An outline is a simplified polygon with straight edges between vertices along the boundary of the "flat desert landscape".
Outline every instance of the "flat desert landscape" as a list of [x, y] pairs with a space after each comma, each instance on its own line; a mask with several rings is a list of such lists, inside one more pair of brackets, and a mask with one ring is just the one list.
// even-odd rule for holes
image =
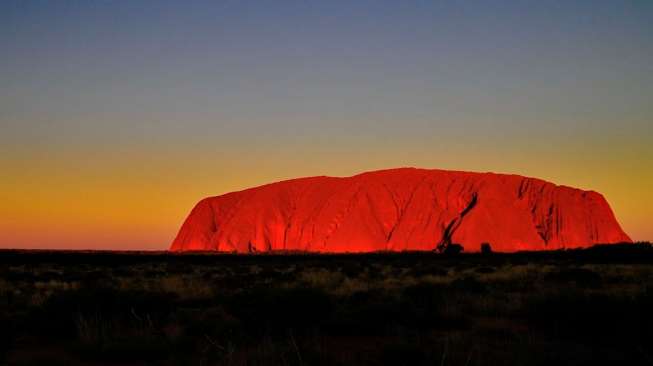
[[653, 338], [653, 247], [648, 242], [548, 252], [441, 254], [420, 252], [323, 255], [303, 253], [240, 254], [144, 252], [0, 251], [0, 359], [11, 365], [376, 365], [546, 365], [647, 364], [652, 360]]

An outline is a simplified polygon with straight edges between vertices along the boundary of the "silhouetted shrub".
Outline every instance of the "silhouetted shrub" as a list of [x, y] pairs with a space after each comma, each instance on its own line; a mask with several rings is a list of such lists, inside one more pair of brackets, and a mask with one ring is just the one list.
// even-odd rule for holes
[[442, 325], [443, 321], [443, 315], [446, 297], [446, 288], [442, 285], [422, 283], [405, 288], [401, 297], [403, 303], [401, 307], [404, 309], [401, 315], [410, 327], [416, 327], [420, 328], [429, 327], [435, 325]]
[[563, 339], [581, 339], [602, 344], [627, 344], [634, 341], [640, 342], [651, 335], [649, 327], [653, 318], [648, 311], [640, 311], [652, 304], [645, 294], [631, 297], [623, 296], [617, 296], [607, 293], [582, 293], [568, 288], [562, 291], [551, 291], [530, 297], [521, 307], [530, 322], [543, 331]]
[[428, 358], [428, 352], [429, 350], [413, 342], [404, 340], [400, 340], [392, 343], [384, 347], [381, 352], [384, 362], [389, 365], [411, 365], [432, 364], [432, 362], [427, 364]]
[[4, 315], [0, 315], [0, 321], [2, 325], [0, 329], [0, 362], [5, 358], [5, 354], [10, 350], [14, 339], [14, 328], [12, 319], [9, 318]]
[[565, 282], [567, 283], [574, 282], [578, 285], [584, 287], [599, 287], [602, 283], [602, 279], [599, 274], [589, 269], [576, 267], [565, 268], [549, 273], [543, 277], [545, 280], [557, 283]]
[[416, 277], [419, 277], [427, 275], [436, 276], [445, 276], [448, 274], [448, 270], [445, 268], [443, 268], [439, 265], [433, 264], [435, 265], [422, 265], [409, 269], [408, 273], [409, 273]]
[[487, 266], [482, 266], [484, 267], [477, 267], [475, 270], [476, 273], [485, 274], [493, 273], [496, 272], [496, 268]]
[[492, 253], [492, 249], [490, 243], [485, 242], [481, 244], [481, 253], [485, 254], [489, 254]]
[[464, 247], [460, 244], [454, 243], [450, 243], [452, 244], [447, 245], [444, 250], [444, 254], [451, 255], [455, 255], [459, 254], [464, 251]]
[[486, 291], [486, 287], [483, 283], [478, 281], [475, 277], [469, 276], [461, 278], [454, 280], [451, 284], [451, 288], [462, 292], [481, 293]]
[[[345, 335], [366, 336], [386, 333], [389, 328], [401, 322], [401, 314], [395, 302], [386, 297], [378, 298], [374, 295], [363, 301], [352, 297], [351, 301], [348, 301], [340, 306], [337, 312], [326, 328], [326, 332], [332, 335]], [[355, 297], [361, 294], [357, 293]]]
[[105, 288], [97, 288], [95, 289], [82, 289], [71, 291], [63, 291], [52, 295], [45, 303], [30, 314], [30, 324], [32, 332], [37, 334], [55, 336], [62, 338], [78, 336], [80, 325], [84, 327], [91, 326], [93, 331], [105, 325], [115, 328], [117, 324], [128, 326], [133, 323], [142, 323], [144, 317], [148, 323], [164, 317], [173, 310], [173, 302], [176, 298], [174, 294], [156, 293], [131, 290], [121, 290]]
[[330, 317], [333, 307], [331, 299], [322, 289], [298, 287], [300, 288], [264, 288], [248, 291], [232, 298], [227, 304], [227, 310], [239, 319], [248, 330], [256, 333], [268, 331], [281, 331], [289, 329], [301, 330], [319, 326]]

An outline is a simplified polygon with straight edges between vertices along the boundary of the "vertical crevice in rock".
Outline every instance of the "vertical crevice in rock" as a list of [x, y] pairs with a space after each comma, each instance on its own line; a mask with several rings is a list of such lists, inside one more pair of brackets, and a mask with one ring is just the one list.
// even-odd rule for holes
[[400, 212], [396, 222], [389, 232], [386, 239], [386, 249], [387, 245], [391, 240], [395, 230], [399, 225], [402, 221], [406, 211], [412, 202], [414, 198], [416, 192], [424, 182], [427, 178], [425, 177], [413, 188], [406, 203], [400, 210]]
[[445, 228], [440, 243], [436, 246], [436, 250], [441, 252], [445, 250], [448, 245], [452, 244], [452, 237], [455, 232], [462, 222], [465, 216], [477, 205], [478, 201], [478, 195], [475, 191], [472, 196], [470, 201], [457, 217], [454, 218]]
[[548, 209], [547, 213], [544, 218], [539, 219], [535, 222], [537, 218], [535, 210], [536, 205], [531, 212], [532, 217], [534, 221], [536, 231], [538, 235], [543, 241], [545, 246], [547, 246], [552, 237], [551, 227], [552, 225], [552, 219], [555, 205], [551, 204]]
[[286, 217], [286, 224], [284, 229], [283, 240], [283, 249], [286, 250], [287, 248], [287, 243], [288, 233], [292, 225], [292, 222], [294, 218], [297, 208], [297, 206], [294, 200], [293, 200], [291, 204], [290, 214]]
[[[210, 209], [211, 215], [210, 235], [209, 240], [209, 245], [212, 246], [211, 250], [219, 250], [219, 244], [214, 239], [215, 236], [218, 229], [217, 220], [215, 209], [212, 204], [208, 201], [208, 205]], [[210, 248], [206, 248], [204, 249], [208, 249]]]
[[359, 195], [363, 189], [363, 186], [359, 185], [356, 190], [352, 197], [348, 199], [347, 204], [344, 211], [337, 214], [333, 219], [334, 223], [333, 227], [329, 230], [325, 236], [324, 242], [326, 247], [326, 244], [334, 233], [340, 228], [340, 226], [355, 205], [357, 201]]

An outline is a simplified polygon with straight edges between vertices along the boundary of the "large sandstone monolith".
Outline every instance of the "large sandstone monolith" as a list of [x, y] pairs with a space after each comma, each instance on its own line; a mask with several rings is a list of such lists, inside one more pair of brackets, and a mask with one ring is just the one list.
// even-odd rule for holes
[[542, 180], [513, 175], [404, 168], [365, 173], [343, 178], [320, 176], [283, 181], [201, 200], [186, 219], [171, 247], [172, 251], [233, 251], [245, 253], [257, 251], [362, 252], [378, 251], [432, 250], [452, 242], [462, 244], [466, 251], [479, 251], [482, 243], [491, 243], [493, 251], [544, 250], [585, 247], [600, 243], [631, 242], [629, 238], [620, 227], [608, 203], [601, 194], [553, 184]]

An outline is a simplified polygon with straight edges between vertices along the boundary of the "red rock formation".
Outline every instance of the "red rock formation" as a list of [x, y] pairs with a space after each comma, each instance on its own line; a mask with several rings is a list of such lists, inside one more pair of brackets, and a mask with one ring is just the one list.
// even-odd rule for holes
[[604, 197], [598, 192], [581, 190], [515, 175], [401, 168], [366, 173], [346, 178], [314, 177], [289, 180], [204, 199], [197, 204], [185, 221], [171, 247], [172, 251], [205, 250], [248, 252], [278, 250], [322, 252], [352, 252], [420, 250], [433, 250], [440, 244], [453, 242], [462, 244], [466, 251], [479, 251], [482, 242], [490, 242], [494, 251], [543, 250], [584, 247], [599, 243], [631, 242], [629, 238], [620, 227]]

